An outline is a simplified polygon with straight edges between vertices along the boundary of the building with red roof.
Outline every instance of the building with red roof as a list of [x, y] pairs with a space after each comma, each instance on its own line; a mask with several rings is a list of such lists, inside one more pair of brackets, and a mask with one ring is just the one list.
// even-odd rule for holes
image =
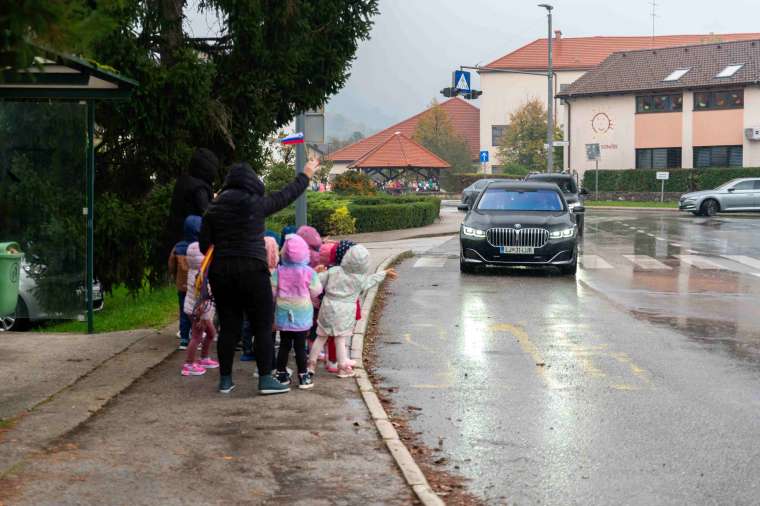
[[[483, 91], [480, 107], [480, 129], [481, 149], [490, 151], [491, 165], [499, 165], [498, 152], [502, 137], [508, 127], [510, 115], [532, 98], [547, 102], [547, 84], [545, 76], [498, 72], [502, 70], [546, 72], [548, 39], [541, 37], [491, 62], [480, 71], [481, 87]], [[760, 33], [644, 36], [627, 36], [563, 37], [561, 31], [556, 31], [553, 40], [553, 59], [555, 96], [590, 70], [594, 68], [614, 52], [736, 41], [760, 39]], [[555, 121], [565, 132], [567, 124], [566, 109], [560, 101], [555, 100]], [[567, 155], [564, 159], [567, 165]]]
[[[384, 144], [398, 132], [410, 141], [414, 134], [420, 119], [431, 109], [430, 108], [357, 142], [342, 148], [330, 154], [325, 158], [334, 162], [333, 174], [340, 174], [380, 146]], [[469, 147], [474, 161], [478, 160], [480, 145], [480, 110], [467, 101], [459, 98], [452, 98], [438, 104], [447, 114], [454, 130], [458, 134], [466, 141]]]

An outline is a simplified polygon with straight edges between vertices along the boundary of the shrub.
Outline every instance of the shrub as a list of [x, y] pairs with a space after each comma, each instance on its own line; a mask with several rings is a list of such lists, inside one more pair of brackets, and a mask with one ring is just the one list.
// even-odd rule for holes
[[373, 180], [365, 174], [352, 170], [350, 170], [335, 177], [332, 187], [335, 192], [340, 195], [374, 195], [376, 192], [376, 186]]
[[[685, 192], [712, 189], [731, 179], [742, 177], [760, 177], [760, 168], [708, 168], [706, 169], [669, 169], [670, 177], [665, 183], [665, 192]], [[662, 182], [657, 180], [655, 175], [658, 170], [630, 169], [628, 170], [599, 170], [599, 190], [603, 191], [636, 193], [641, 192], [660, 192]], [[583, 182], [583, 187], [594, 192], [596, 171], [590, 170], [584, 173]]]
[[439, 217], [440, 200], [432, 198], [411, 203], [368, 205], [353, 204], [349, 206], [352, 215], [356, 218], [357, 226], [357, 232], [370, 232], [419, 227], [431, 224]]
[[330, 216], [328, 220], [327, 231], [327, 235], [346, 235], [356, 233], [356, 220], [351, 214], [346, 206], [343, 206], [336, 209]]

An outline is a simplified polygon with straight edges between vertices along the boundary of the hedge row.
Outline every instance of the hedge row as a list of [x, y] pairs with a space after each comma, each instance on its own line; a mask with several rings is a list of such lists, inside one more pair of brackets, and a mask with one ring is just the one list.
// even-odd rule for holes
[[[669, 169], [669, 180], [665, 181], [665, 192], [685, 192], [712, 189], [734, 178], [749, 177], [760, 177], [760, 168], [709, 168], [705, 169]], [[599, 191], [612, 192], [660, 192], [662, 182], [656, 179], [656, 170], [630, 169], [628, 170], [599, 170], [598, 185]], [[596, 170], [589, 170], [584, 173], [583, 187], [593, 192], [596, 188]]]
[[[343, 197], [328, 193], [319, 194], [308, 193], [307, 221], [323, 235], [327, 235], [329, 230], [328, 223], [329, 217], [339, 208], [345, 206], [356, 220], [356, 232], [372, 232], [425, 226], [431, 224], [438, 218], [440, 209], [440, 199], [433, 197], [403, 196], [367, 196]], [[267, 227], [280, 232], [285, 226], [295, 224], [295, 210], [292, 206], [266, 219]]]

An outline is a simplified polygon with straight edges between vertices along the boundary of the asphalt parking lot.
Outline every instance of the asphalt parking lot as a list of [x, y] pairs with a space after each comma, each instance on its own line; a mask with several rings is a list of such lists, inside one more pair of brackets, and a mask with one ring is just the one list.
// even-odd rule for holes
[[587, 219], [579, 273], [575, 279], [551, 271], [499, 270], [470, 276], [458, 273], [458, 239], [452, 239], [400, 264], [400, 278], [387, 286], [389, 294], [377, 331], [377, 370], [398, 412], [412, 413], [411, 427], [428, 447], [439, 448], [447, 469], [467, 477], [469, 489], [490, 504], [757, 504], [760, 490], [756, 477], [760, 471], [760, 315], [756, 308], [760, 285], [760, 219], [725, 216], [710, 219], [672, 213], [591, 211]]

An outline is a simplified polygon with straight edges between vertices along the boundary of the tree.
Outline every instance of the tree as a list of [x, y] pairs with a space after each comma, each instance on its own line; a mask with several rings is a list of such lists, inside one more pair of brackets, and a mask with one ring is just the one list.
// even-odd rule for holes
[[443, 171], [441, 184], [445, 189], [456, 190], [458, 186], [456, 174], [471, 172], [473, 167], [469, 145], [454, 129], [446, 111], [434, 99], [429, 109], [420, 119], [415, 130], [413, 139], [427, 149], [450, 164], [452, 168]]
[[364, 134], [359, 131], [354, 131], [348, 138], [344, 139], [340, 139], [333, 137], [328, 140], [328, 149], [330, 153], [331, 153], [361, 140], [365, 138]]
[[[514, 174], [526, 173], [530, 171], [543, 171], [546, 167], [546, 150], [543, 146], [546, 142], [547, 126], [547, 113], [543, 102], [536, 98], [527, 102], [519, 109], [510, 115], [510, 123], [503, 137], [499, 151], [499, 158], [507, 173]], [[562, 168], [562, 157], [554, 155], [555, 168]], [[555, 127], [555, 139], [562, 139], [562, 130]]]

